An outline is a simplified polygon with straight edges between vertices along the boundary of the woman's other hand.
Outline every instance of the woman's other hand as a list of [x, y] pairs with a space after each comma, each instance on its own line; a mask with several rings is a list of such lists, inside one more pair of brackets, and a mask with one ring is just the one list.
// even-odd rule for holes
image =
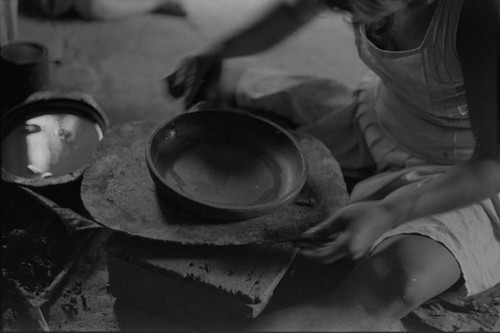
[[300, 244], [301, 250], [301, 254], [314, 260], [327, 264], [345, 257], [353, 259], [358, 259], [368, 254], [373, 244], [379, 237], [393, 226], [396, 220], [396, 215], [388, 206], [383, 205], [381, 201], [367, 201], [353, 204], [339, 210], [324, 221], [316, 226], [306, 231], [302, 236]]
[[167, 76], [168, 93], [176, 98], [184, 96], [185, 105], [185, 109], [188, 110], [197, 103], [204, 101], [215, 99], [218, 94], [218, 84], [222, 68], [222, 56], [216, 51], [207, 51], [191, 56], [187, 56], [181, 61], [179, 66], [175, 68], [173, 72]]
[[318, 16], [320, 12], [327, 10], [327, 7], [315, 1], [305, 0], [295, 0], [291, 1], [270, 1], [263, 9], [259, 11], [242, 26], [231, 31], [202, 52], [184, 58], [178, 67], [166, 78], [168, 85], [168, 92], [175, 97], [185, 96], [185, 109], [187, 110], [200, 101], [212, 101], [219, 97], [218, 83], [222, 66], [222, 60], [256, 54], [269, 49], [279, 43]]

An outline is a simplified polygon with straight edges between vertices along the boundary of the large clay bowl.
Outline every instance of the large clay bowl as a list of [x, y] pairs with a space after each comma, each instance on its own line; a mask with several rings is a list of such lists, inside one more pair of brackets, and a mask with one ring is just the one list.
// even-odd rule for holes
[[184, 209], [212, 219], [223, 220], [238, 220], [260, 216], [273, 212], [290, 202], [298, 195], [305, 183], [307, 174], [307, 165], [295, 139], [284, 129], [265, 119], [242, 112], [221, 110], [207, 110], [183, 114], [161, 125], [152, 132], [146, 144], [146, 159], [148, 167], [159, 193], [174, 201]]

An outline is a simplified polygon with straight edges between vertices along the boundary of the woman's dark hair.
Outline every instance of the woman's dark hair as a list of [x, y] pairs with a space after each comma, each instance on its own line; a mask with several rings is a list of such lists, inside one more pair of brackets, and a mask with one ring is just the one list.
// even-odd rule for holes
[[336, 11], [349, 12], [351, 12], [351, 1], [347, 0], [317, 0], [315, 1], [321, 2], [329, 8]]
[[314, 0], [320, 2], [332, 10], [343, 12], [348, 12], [352, 14], [352, 22], [355, 23], [359, 21], [364, 22], [372, 20], [376, 21], [391, 14], [397, 10], [411, 2], [413, 0]]

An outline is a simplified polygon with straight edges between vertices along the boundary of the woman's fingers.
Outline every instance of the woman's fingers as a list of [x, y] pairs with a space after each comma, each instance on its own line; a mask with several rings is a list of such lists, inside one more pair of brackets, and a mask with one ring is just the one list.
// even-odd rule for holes
[[340, 232], [336, 232], [327, 234], [321, 234], [321, 236], [320, 237], [317, 233], [313, 236], [309, 237], [302, 237], [299, 242], [298, 245], [303, 249], [314, 248], [318, 246], [318, 244], [328, 243], [333, 241], [338, 238], [340, 234], [343, 231], [338, 231]]
[[326, 264], [332, 263], [347, 256], [350, 256], [348, 245], [347, 245], [349, 238], [348, 234], [343, 232], [338, 234], [338, 236], [333, 240], [321, 243], [317, 243], [306, 247], [301, 246], [300, 254], [310, 259]]
[[189, 75], [191, 75], [193, 65], [195, 62], [193, 58], [188, 57], [182, 60], [178, 68], [174, 68], [174, 70], [166, 77], [166, 81], [168, 85], [168, 91], [174, 98], [178, 98], [186, 94], [189, 87]]
[[168, 91], [172, 96], [176, 98], [184, 96], [185, 109], [188, 110], [198, 103], [204, 100], [210, 99], [214, 92], [213, 88], [219, 80], [222, 67], [222, 61], [217, 58], [206, 55], [199, 55], [185, 58], [179, 67], [171, 74], [167, 76], [166, 81], [168, 85]]
[[198, 65], [197, 61], [193, 61], [187, 69], [186, 73], [185, 84], [186, 88], [185, 97], [185, 109], [187, 110], [200, 101], [200, 87], [202, 83], [205, 73], [204, 68]]
[[305, 241], [313, 242], [331, 238], [331, 234], [332, 235], [342, 230], [346, 225], [345, 220], [341, 215], [337, 213], [329, 217], [324, 221], [313, 227], [307, 230], [302, 234], [301, 239]]
[[184, 84], [183, 80], [180, 80], [181, 74], [178, 70], [168, 75], [165, 79], [167, 84], [168, 92], [169, 94], [175, 98], [177, 98], [181, 97], [184, 93]]
[[203, 78], [200, 82], [200, 86], [198, 89], [198, 93], [197, 100], [199, 101], [201, 100], [207, 102], [211, 101], [211, 102], [215, 101], [220, 97], [218, 83], [219, 83], [222, 70], [222, 63], [215, 63], [204, 72]]

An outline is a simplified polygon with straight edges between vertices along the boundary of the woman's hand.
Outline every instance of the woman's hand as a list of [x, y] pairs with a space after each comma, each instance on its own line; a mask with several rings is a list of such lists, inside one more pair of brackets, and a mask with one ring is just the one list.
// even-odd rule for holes
[[168, 91], [173, 97], [177, 98], [184, 95], [185, 99], [185, 109], [187, 110], [199, 102], [214, 99], [217, 95], [217, 88], [222, 66], [222, 57], [219, 51], [206, 51], [192, 56], [188, 56], [183, 59], [180, 64], [166, 79], [168, 86]]
[[323, 263], [331, 263], [344, 257], [355, 259], [361, 258], [369, 252], [376, 239], [377, 239], [394, 225], [396, 220], [396, 215], [388, 206], [383, 205], [381, 201], [367, 201], [356, 203], [339, 210], [324, 221], [316, 226], [306, 231], [302, 236], [300, 246], [302, 255]]

